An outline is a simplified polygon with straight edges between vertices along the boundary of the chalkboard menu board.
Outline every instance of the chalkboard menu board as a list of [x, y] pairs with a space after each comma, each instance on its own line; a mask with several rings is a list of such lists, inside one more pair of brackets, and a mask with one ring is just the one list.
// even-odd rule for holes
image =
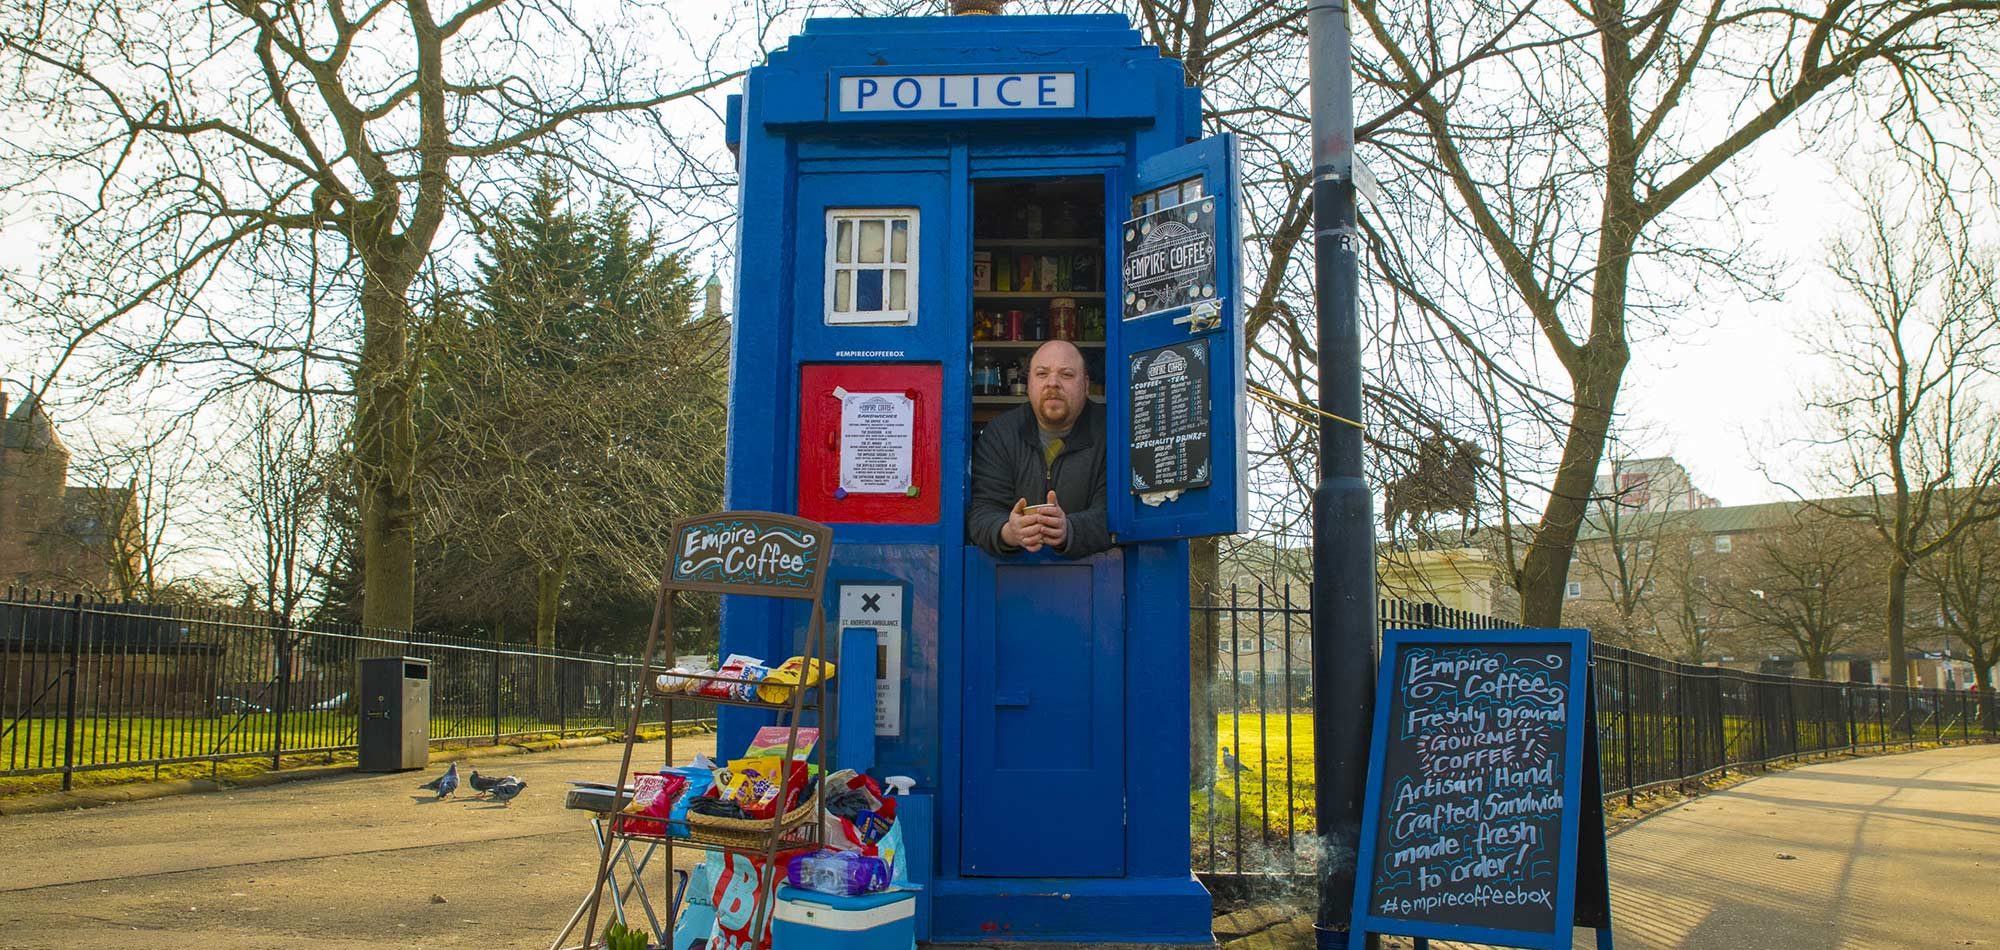
[[[1569, 948], [1571, 924], [1580, 921], [1576, 905], [1579, 866], [1590, 875], [1592, 909], [1604, 900], [1601, 809], [1588, 674], [1588, 633], [1579, 630], [1469, 631], [1406, 630], [1385, 632], [1354, 908], [1355, 929], [1525, 947]], [[1594, 920], [1602, 946], [1609, 946], [1608, 920]], [[1595, 860], [1578, 861], [1579, 846], [1596, 848]]]
[[1130, 491], [1141, 495], [1203, 487], [1212, 481], [1210, 392], [1208, 383], [1210, 351], [1207, 339], [1196, 339], [1164, 347], [1136, 352], [1129, 359], [1131, 458]]
[[810, 599], [819, 596], [831, 531], [822, 524], [788, 515], [754, 511], [734, 511], [706, 515], [675, 522], [668, 574], [668, 585], [677, 589]]
[[1129, 320], [1217, 298], [1217, 198], [1208, 196], [1127, 220], [1123, 228], [1123, 317]]

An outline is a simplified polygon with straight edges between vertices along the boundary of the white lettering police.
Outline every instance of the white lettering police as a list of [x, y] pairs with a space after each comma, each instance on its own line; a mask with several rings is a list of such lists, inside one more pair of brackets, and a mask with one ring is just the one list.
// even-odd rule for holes
[[846, 76], [839, 79], [838, 112], [885, 113], [951, 111], [1067, 109], [1076, 107], [1076, 73], [1002, 73], [982, 74]]

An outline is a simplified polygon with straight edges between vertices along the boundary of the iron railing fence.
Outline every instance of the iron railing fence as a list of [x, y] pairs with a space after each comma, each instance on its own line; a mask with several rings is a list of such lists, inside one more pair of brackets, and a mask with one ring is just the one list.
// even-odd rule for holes
[[[1681, 663], [1605, 644], [1595, 644], [1593, 660], [1601, 775], [1607, 799], [1626, 799], [1670, 785], [1690, 786], [1718, 773], [1819, 754], [1900, 744], [2000, 739], [2000, 712], [1991, 693], [1821, 681]], [[1211, 766], [1197, 769], [1191, 803], [1194, 864], [1211, 885], [1227, 889], [1268, 885], [1273, 879], [1310, 880], [1316, 845], [1313, 829], [1314, 749], [1311, 715], [1310, 592], [1304, 584], [1225, 589], [1195, 607], [1197, 651], [1214, 658], [1215, 677], [1196, 703], [1196, 717], [1213, 717], [1212, 744], [1197, 733], [1195, 747], [1213, 755]], [[1390, 600], [1379, 603], [1380, 628], [1509, 629], [1520, 624], [1438, 606]], [[1907, 723], [1897, 728], [1898, 709]]]
[[616, 731], [623, 727], [639, 674], [637, 658], [527, 647], [429, 634], [341, 625], [289, 626], [257, 611], [104, 602], [81, 596], [9, 588], [0, 595], [0, 775], [62, 774], [65, 790], [77, 771], [266, 757], [275, 765], [284, 756], [355, 748], [358, 660], [378, 656], [419, 656], [431, 662], [431, 737], [436, 742]]

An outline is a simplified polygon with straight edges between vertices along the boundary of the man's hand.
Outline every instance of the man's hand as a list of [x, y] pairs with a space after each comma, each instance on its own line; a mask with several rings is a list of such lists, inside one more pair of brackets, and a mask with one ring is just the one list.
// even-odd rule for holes
[[1040, 511], [1032, 512], [1027, 511], [1027, 501], [1023, 498], [1018, 500], [1009, 513], [1007, 522], [1001, 528], [1000, 536], [1003, 543], [1030, 551], [1039, 551], [1045, 542], [1045, 527]]
[[1067, 542], [1068, 521], [1067, 514], [1058, 503], [1056, 493], [1050, 490], [1047, 496], [1047, 502], [1031, 514], [1040, 518], [1040, 539], [1043, 544], [1058, 550], [1062, 549]]

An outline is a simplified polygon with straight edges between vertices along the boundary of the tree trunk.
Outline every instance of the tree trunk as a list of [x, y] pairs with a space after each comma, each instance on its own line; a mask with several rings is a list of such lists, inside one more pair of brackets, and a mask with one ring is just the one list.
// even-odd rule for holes
[[1827, 679], [1827, 657], [1822, 654], [1810, 654], [1805, 658], [1808, 666], [1809, 676], [1814, 679], [1823, 681]]
[[[1900, 552], [1892, 552], [1888, 570], [1886, 602], [1886, 622], [1889, 657], [1890, 685], [1901, 688], [1909, 685], [1909, 670], [1905, 647], [1905, 633], [1907, 588], [1910, 566]], [[1907, 734], [1909, 729], [1907, 696], [1899, 689], [1890, 692], [1890, 720], [1898, 731]]]
[[353, 439], [360, 503], [360, 529], [362, 553], [362, 620], [368, 626], [398, 630], [412, 629], [414, 596], [414, 439], [408, 342], [408, 281], [376, 272], [365, 278], [362, 296], [364, 336], [361, 359], [355, 373], [356, 400]]
[[[567, 573], [566, 564], [544, 567], [537, 572], [535, 642], [539, 652], [550, 653], [556, 646], [556, 620], [561, 592]], [[557, 693], [555, 662], [547, 657], [537, 660], [536, 684], [537, 705], [543, 712], [543, 719], [554, 720]]]
[[[1218, 654], [1214, 631], [1214, 614], [1198, 610], [1192, 611], [1189, 633], [1190, 653], [1190, 674], [1189, 693], [1191, 741], [1190, 789], [1207, 788], [1215, 779], [1217, 712], [1215, 698]], [[1213, 603], [1219, 584], [1219, 538], [1205, 537], [1190, 540], [1190, 603], [1196, 607]]]
[[1629, 356], [1623, 345], [1602, 351], [1592, 343], [1579, 354], [1580, 368], [1567, 439], [1545, 512], [1524, 557], [1520, 585], [1523, 623], [1530, 628], [1560, 626], [1565, 586], [1576, 539], [1587, 510], [1608, 433], [1612, 409]]

